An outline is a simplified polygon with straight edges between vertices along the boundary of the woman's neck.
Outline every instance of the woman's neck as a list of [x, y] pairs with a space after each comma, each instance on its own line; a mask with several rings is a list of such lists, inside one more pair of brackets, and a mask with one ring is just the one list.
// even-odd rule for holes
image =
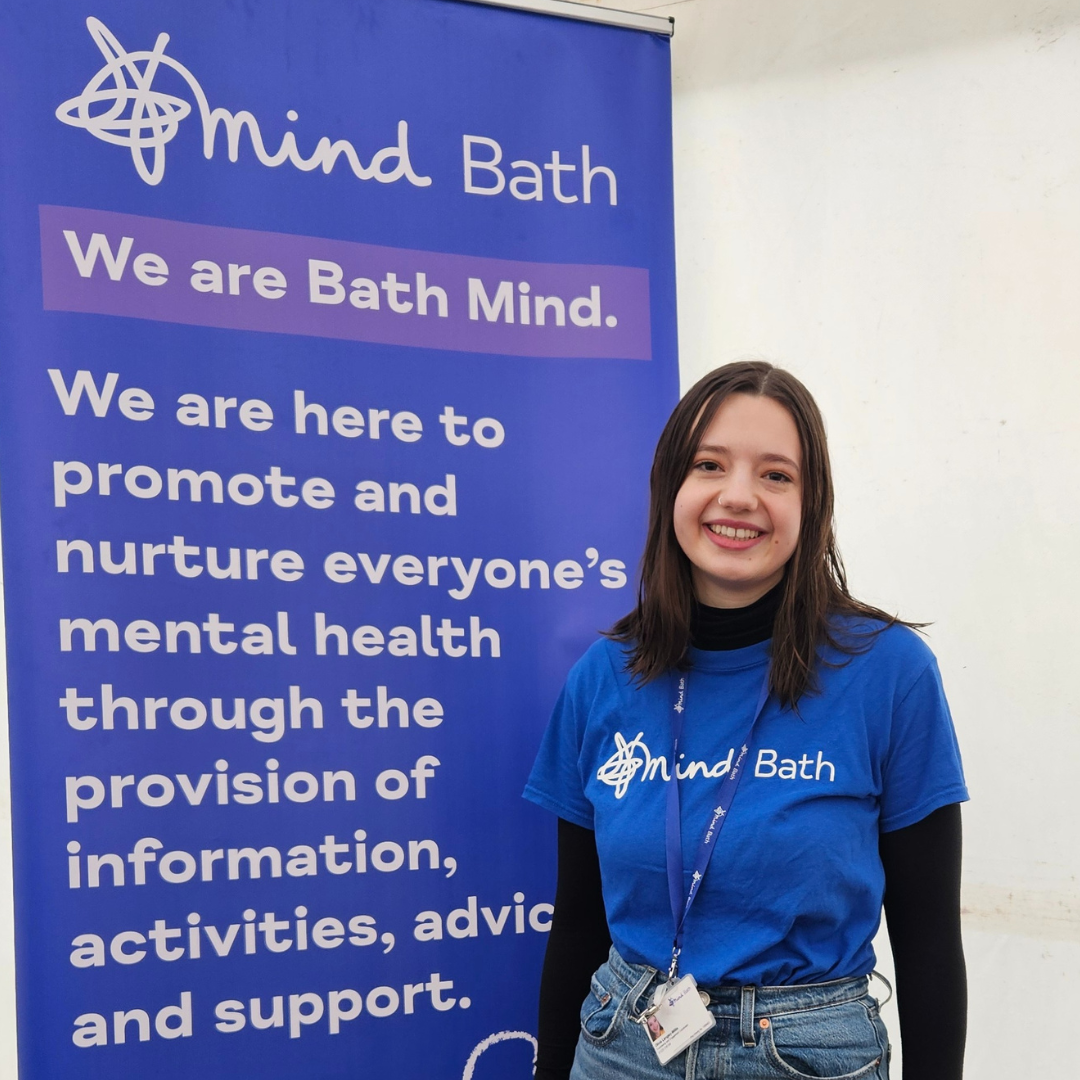
[[780, 605], [782, 590], [782, 581], [759, 599], [744, 607], [734, 608], [713, 608], [695, 601], [691, 619], [691, 643], [694, 647], [708, 651], [725, 651], [742, 648], [768, 640], [772, 636], [775, 617]]

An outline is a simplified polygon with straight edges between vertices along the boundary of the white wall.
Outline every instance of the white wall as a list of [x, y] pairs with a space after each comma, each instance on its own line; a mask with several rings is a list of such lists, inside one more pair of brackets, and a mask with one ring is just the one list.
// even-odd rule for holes
[[609, 2], [676, 17], [673, 47], [680, 347], [685, 384], [730, 359], [757, 354], [793, 369], [817, 396], [828, 421], [839, 497], [839, 536], [856, 593], [909, 618], [933, 621], [929, 638], [940, 659], [962, 744], [973, 801], [965, 808], [965, 935], [972, 991], [967, 1075], [984, 1080], [1025, 1076], [1070, 1080], [1078, 1074], [1070, 1038], [1080, 995], [1080, 848], [1073, 805], [1080, 782], [1080, 565], [1080, 171], [1080, 2], [986, 0], [690, 0], [668, 4]]

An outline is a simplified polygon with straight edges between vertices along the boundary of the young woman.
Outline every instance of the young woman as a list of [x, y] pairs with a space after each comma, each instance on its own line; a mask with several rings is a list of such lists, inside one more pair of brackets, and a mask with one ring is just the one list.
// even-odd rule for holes
[[[833, 491], [823, 420], [810, 394], [795, 377], [762, 361], [730, 364], [707, 375], [679, 403], [661, 435], [652, 468], [650, 518], [637, 607], [586, 653], [569, 674], [526, 789], [526, 797], [559, 815], [558, 887], [541, 988], [537, 1080], [721, 1080], [888, 1077], [889, 1042], [867, 982], [883, 901], [896, 967], [905, 1074], [911, 1080], [961, 1080], [967, 989], [959, 924], [960, 804], [967, 796], [955, 736], [934, 657], [908, 625], [851, 597], [833, 535]], [[704, 1008], [683, 1029], [667, 1008], [686, 974], [694, 976]], [[664, 1065], [654, 1017], [678, 1040], [713, 1024]]]

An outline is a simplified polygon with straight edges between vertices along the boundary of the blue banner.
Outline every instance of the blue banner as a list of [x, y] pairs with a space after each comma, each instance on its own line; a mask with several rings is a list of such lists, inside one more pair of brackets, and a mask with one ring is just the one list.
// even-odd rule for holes
[[598, 631], [632, 606], [652, 444], [677, 393], [668, 42], [655, 34], [449, 0], [329, 0], [292, 4], [10, 0], [1, 14], [3, 127], [0, 450], [14, 834], [20, 1077], [43, 1078], [410, 1077], [489, 1080], [532, 1075], [537, 981], [553, 902], [554, 822], [519, 798], [538, 740], [567, 669]]

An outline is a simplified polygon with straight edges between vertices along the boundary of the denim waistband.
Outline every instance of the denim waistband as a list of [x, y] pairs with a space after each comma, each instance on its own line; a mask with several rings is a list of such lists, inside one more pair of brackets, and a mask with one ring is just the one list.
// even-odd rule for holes
[[[812, 984], [752, 987], [752, 1015], [759, 1017], [802, 1011], [861, 999], [868, 991], [869, 979], [866, 975]], [[633, 964], [625, 960], [613, 946], [609, 954], [608, 963], [613, 974], [629, 989], [636, 989], [635, 1000], [639, 1000], [666, 979], [666, 973], [646, 965]], [[715, 987], [702, 984], [699, 988], [707, 993], [710, 999], [709, 1008], [716, 1015], [738, 1016], [746, 1007], [747, 988], [732, 985]]]

